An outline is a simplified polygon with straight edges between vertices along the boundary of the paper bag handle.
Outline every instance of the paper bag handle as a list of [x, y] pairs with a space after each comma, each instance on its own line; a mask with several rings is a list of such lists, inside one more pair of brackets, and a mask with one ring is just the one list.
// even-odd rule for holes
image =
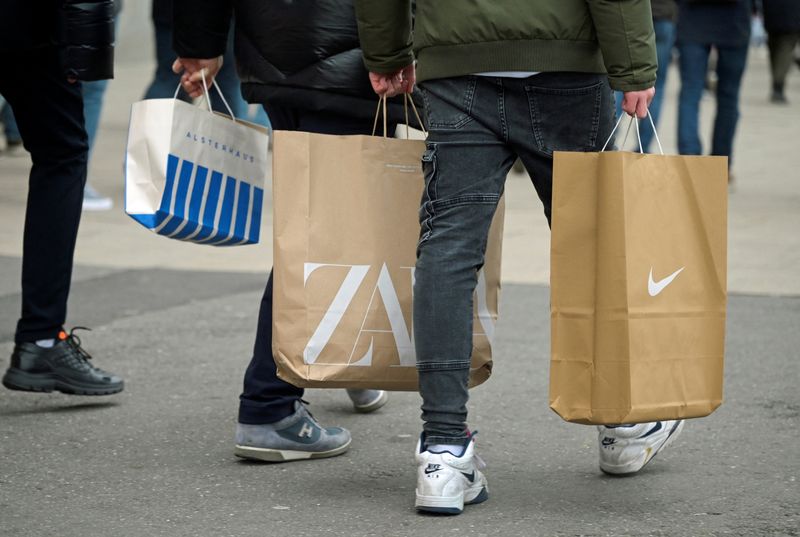
[[[640, 152], [644, 153], [639, 132], [638, 121], [634, 116], [629, 116], [630, 120], [625, 136], [621, 145], [624, 146], [630, 131], [631, 125], [636, 124], [636, 131]], [[647, 113], [647, 117], [649, 120], [661, 155], [664, 155], [663, 149], [659, 138], [651, 115], [648, 108]], [[619, 118], [612, 131], [600, 152], [606, 151], [605, 150], [624, 117], [629, 114], [622, 114]]]
[[[383, 137], [387, 138], [387, 99], [385, 95], [379, 98], [374, 120], [372, 133], [373, 137], [376, 133], [378, 120], [382, 109], [383, 113]], [[410, 103], [414, 113], [423, 133], [427, 136], [427, 132], [422, 121], [413, 99], [409, 98], [408, 94], [404, 92], [404, 107], [406, 131], [406, 137], [410, 139], [409, 130], [408, 103]]]
[[[207, 82], [205, 76], [205, 68], [200, 70], [204, 91], [204, 96], [208, 111], [214, 113], [211, 105]], [[236, 123], [236, 118], [233, 113], [215, 79], [212, 79], [212, 83], [229, 114], [232, 120]], [[182, 86], [179, 83], [174, 94], [173, 98], [176, 99]]]

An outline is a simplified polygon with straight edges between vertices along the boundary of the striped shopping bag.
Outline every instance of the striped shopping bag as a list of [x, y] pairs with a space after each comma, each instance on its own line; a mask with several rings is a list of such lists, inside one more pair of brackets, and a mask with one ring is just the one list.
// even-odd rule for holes
[[126, 187], [125, 196], [126, 213], [139, 223], [156, 233], [170, 238], [217, 246], [258, 243], [267, 168], [268, 135], [260, 127], [212, 113], [175, 99], [154, 99], [135, 103], [132, 108], [127, 147], [125, 170]]

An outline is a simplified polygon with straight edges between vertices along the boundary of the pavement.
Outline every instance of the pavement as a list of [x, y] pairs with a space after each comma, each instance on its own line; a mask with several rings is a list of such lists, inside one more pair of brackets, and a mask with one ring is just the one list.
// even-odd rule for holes
[[[120, 395], [96, 398], [19, 393], [0, 389], [0, 536], [190, 536], [445, 535], [560, 536], [651, 535], [655, 536], [800, 535], [800, 329], [800, 75], [792, 72], [788, 89], [789, 107], [769, 105], [766, 51], [753, 49], [745, 78], [729, 211], [729, 305], [727, 331], [725, 404], [710, 417], [689, 422], [682, 436], [640, 475], [624, 479], [605, 477], [598, 471], [595, 429], [562, 422], [547, 406], [549, 236], [539, 203], [525, 175], [508, 178], [501, 313], [496, 336], [494, 373], [490, 381], [472, 392], [470, 424], [479, 431], [478, 448], [487, 465], [491, 499], [455, 518], [420, 516], [413, 512], [414, 466], [413, 449], [419, 430], [419, 397], [413, 393], [392, 393], [389, 404], [372, 415], [356, 415], [342, 390], [308, 390], [310, 409], [321, 422], [349, 427], [354, 437], [349, 453], [333, 459], [274, 465], [247, 463], [232, 456], [232, 440], [242, 376], [252, 349], [258, 305], [271, 261], [270, 242], [251, 247], [218, 249], [170, 241], [141, 228], [122, 213], [122, 169], [129, 105], [140, 97], [153, 69], [143, 7], [125, 4], [116, 78], [110, 85], [90, 172], [90, 183], [115, 199], [114, 211], [84, 214], [78, 242], [68, 324], [94, 328], [82, 338], [100, 366], [123, 375], [127, 388]], [[28, 158], [0, 157], [0, 355], [10, 355], [19, 306], [20, 254]], [[676, 72], [671, 72], [660, 131], [666, 152], [675, 153]], [[711, 130], [713, 100], [703, 102], [703, 133]], [[265, 218], [262, 237], [271, 237], [271, 211]]]

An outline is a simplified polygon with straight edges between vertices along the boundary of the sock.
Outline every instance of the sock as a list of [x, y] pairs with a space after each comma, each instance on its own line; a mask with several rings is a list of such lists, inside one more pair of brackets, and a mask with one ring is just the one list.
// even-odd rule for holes
[[458, 444], [459, 445], [451, 444], [448, 445], [444, 444], [431, 444], [433, 445], [428, 445], [426, 450], [432, 453], [441, 453], [448, 452], [457, 457], [462, 456], [465, 450], [464, 445]]
[[44, 339], [35, 341], [36, 345], [42, 348], [51, 348], [53, 347], [55, 343], [55, 339], [51, 338], [52, 339]]

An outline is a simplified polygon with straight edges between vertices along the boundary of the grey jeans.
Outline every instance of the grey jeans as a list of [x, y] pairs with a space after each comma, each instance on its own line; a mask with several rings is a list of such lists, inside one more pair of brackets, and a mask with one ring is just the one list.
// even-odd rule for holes
[[454, 444], [463, 442], [468, 434], [466, 423], [468, 394], [467, 387], [472, 346], [473, 298], [478, 272], [483, 264], [489, 227], [503, 190], [507, 174], [517, 157], [521, 159], [544, 206], [544, 212], [549, 223], [552, 186], [553, 151], [599, 151], [612, 131], [614, 119], [614, 98], [606, 77], [598, 74], [572, 73], [543, 73], [522, 79], [472, 76], [427, 81], [420, 86], [425, 98], [429, 134], [423, 160], [425, 186], [420, 211], [421, 230], [417, 254], [414, 294], [414, 329], [426, 444]]

